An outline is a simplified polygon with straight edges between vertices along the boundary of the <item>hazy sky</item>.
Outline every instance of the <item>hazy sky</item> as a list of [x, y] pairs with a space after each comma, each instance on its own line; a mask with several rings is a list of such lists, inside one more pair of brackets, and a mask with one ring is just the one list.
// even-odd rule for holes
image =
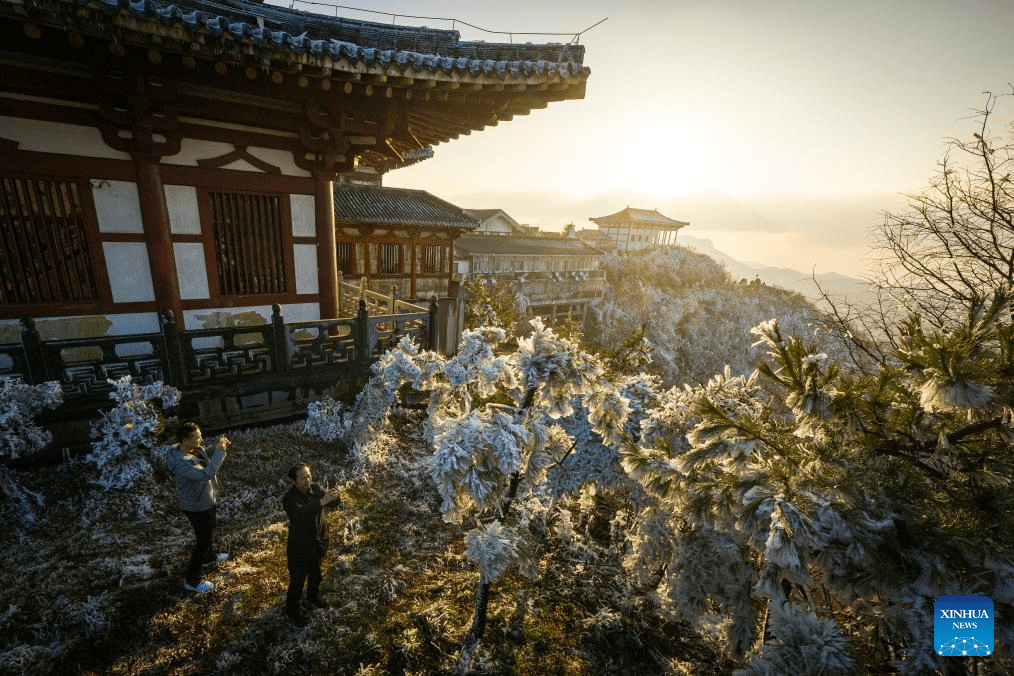
[[[1014, 1], [888, 0], [877, 2], [682, 1], [447, 1], [375, 2], [342, 0], [339, 15], [382, 22], [458, 29], [464, 40], [531, 42], [569, 41], [570, 37], [522, 33], [576, 33], [607, 19], [580, 36], [591, 73], [584, 100], [562, 102], [437, 147], [434, 159], [387, 174], [384, 185], [422, 189], [465, 208], [502, 208], [519, 221], [558, 231], [567, 222], [594, 228], [588, 219], [630, 207], [657, 208], [671, 218], [692, 222], [685, 234], [711, 239], [718, 248], [739, 259], [818, 271], [860, 272], [870, 228], [881, 220], [879, 212], [903, 206], [899, 193], [918, 191], [928, 183], [948, 137], [968, 137], [973, 129], [970, 113], [985, 103], [984, 91], [1010, 92], [1014, 76]], [[1013, 118], [1014, 97], [1007, 97], [995, 114], [997, 133]], [[295, 2], [295, 8], [334, 15], [333, 6]], [[516, 32], [513, 36], [480, 32], [460, 22], [495, 31]], [[352, 7], [423, 18], [355, 12]]]

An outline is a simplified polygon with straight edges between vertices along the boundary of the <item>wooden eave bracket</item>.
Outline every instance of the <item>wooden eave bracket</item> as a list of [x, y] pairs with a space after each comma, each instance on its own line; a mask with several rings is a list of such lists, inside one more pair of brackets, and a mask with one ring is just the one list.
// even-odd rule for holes
[[266, 173], [273, 175], [281, 175], [282, 171], [280, 167], [268, 163], [253, 155], [247, 150], [246, 146], [236, 146], [233, 151], [215, 158], [201, 159], [197, 160], [198, 165], [203, 168], [220, 168], [238, 160], [243, 160], [256, 167]]

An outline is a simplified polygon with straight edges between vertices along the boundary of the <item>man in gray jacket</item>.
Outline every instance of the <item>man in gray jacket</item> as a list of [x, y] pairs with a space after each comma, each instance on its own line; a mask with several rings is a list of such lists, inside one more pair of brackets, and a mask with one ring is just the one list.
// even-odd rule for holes
[[219, 486], [217, 473], [226, 456], [230, 441], [221, 435], [210, 459], [202, 445], [203, 438], [200, 427], [194, 423], [181, 423], [177, 429], [177, 444], [173, 445], [167, 454], [168, 466], [175, 476], [177, 493], [183, 510], [193, 526], [196, 538], [196, 543], [192, 553], [183, 586], [186, 590], [198, 593], [210, 591], [214, 585], [210, 582], [201, 580], [201, 569], [203, 564], [228, 560], [228, 553], [217, 553], [212, 543], [212, 536], [215, 528]]

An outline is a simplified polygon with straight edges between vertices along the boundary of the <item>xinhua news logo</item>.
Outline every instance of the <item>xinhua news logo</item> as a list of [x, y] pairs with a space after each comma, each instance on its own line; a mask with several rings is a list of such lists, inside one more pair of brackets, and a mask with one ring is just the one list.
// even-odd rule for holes
[[934, 641], [937, 654], [941, 656], [990, 656], [994, 650], [994, 605], [991, 598], [983, 596], [945, 596], [937, 599], [934, 606]]

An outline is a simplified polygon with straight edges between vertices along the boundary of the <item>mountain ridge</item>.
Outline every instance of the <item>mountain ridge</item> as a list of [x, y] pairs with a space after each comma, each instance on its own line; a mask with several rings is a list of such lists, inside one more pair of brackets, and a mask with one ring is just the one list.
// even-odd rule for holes
[[875, 294], [869, 282], [837, 272], [807, 273], [791, 268], [741, 261], [732, 257], [717, 249], [711, 240], [680, 234], [678, 243], [712, 258], [725, 267], [733, 279], [750, 281], [754, 279], [799, 293], [810, 300], [817, 300], [822, 296], [817, 286], [835, 297], [844, 297], [854, 302], [870, 300]]

